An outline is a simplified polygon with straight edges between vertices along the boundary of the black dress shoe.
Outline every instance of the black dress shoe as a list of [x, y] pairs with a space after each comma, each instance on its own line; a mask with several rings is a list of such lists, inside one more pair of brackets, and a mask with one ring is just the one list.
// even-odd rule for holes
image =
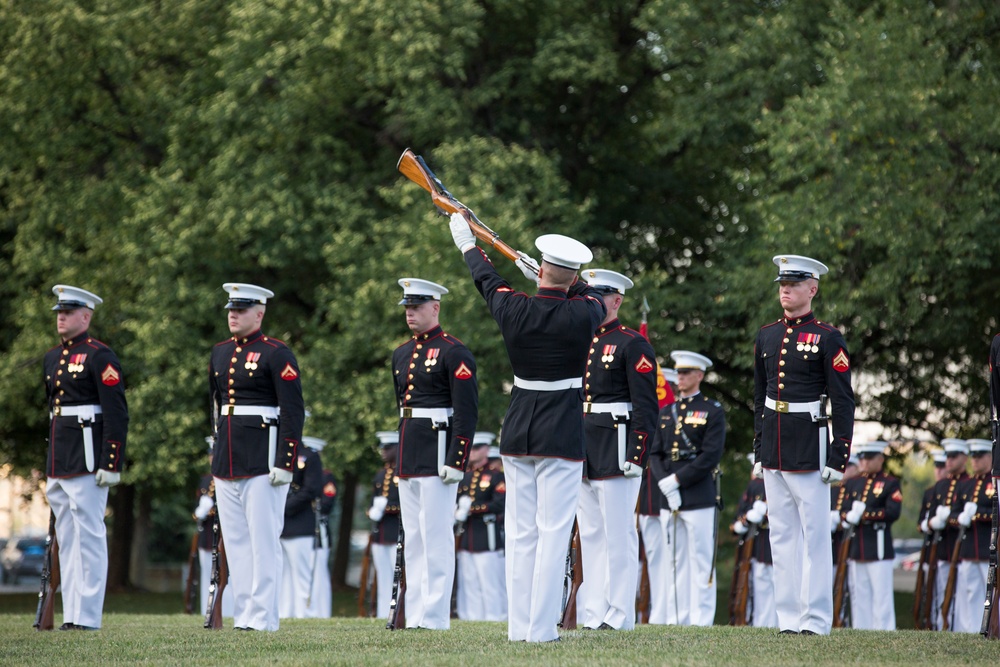
[[796, 631], [788, 629], [787, 629], [785, 630], [781, 630], [778, 634], [785, 635], [795, 635], [800, 634]]
[[596, 629], [601, 630], [616, 630], [616, 628], [605, 622], [601, 622], [603, 623]]
[[64, 622], [57, 630], [62, 631], [74, 630], [78, 627], [76, 625], [70, 622]]
[[820, 634], [810, 630], [803, 630], [798, 634], [805, 635], [815, 636]]
[[77, 625], [76, 624], [74, 628], [75, 630], [86, 631], [97, 631], [100, 629], [99, 628], [87, 626]]

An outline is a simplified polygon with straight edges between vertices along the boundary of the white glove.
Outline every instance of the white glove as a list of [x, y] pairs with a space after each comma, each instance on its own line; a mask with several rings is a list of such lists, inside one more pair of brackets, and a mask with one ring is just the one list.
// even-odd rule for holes
[[735, 534], [740, 535], [745, 535], [749, 529], [747, 525], [740, 521], [735, 521], [732, 525], [732, 530]]
[[966, 528], [970, 526], [973, 518], [978, 508], [977, 503], [967, 502], [964, 506], [962, 511], [957, 518], [959, 524]]
[[845, 519], [847, 523], [856, 526], [859, 524], [863, 514], [864, 506], [862, 503], [862, 509], [858, 511], [857, 505], [860, 504], [856, 500], [855, 503], [851, 510], [846, 514]]
[[754, 463], [752, 476], [758, 480], [763, 478], [763, 474], [762, 463], [758, 461], [758, 462]]
[[214, 502], [209, 495], [205, 494], [200, 497], [198, 505], [194, 511], [194, 515], [199, 521], [203, 521], [208, 515], [211, 510], [214, 506]]
[[639, 466], [630, 462], [625, 462], [623, 472], [625, 478], [636, 478], [642, 476], [643, 469]]
[[450, 217], [450, 228], [453, 239], [456, 245], [463, 253], [475, 246], [475, 238], [465, 217], [459, 213], [453, 213]]
[[455, 512], [455, 520], [458, 522], [465, 522], [468, 518], [472, 503], [472, 499], [471, 496], [463, 495], [458, 499], [457, 508]]
[[120, 473], [108, 471], [100, 469], [96, 473], [96, 484], [100, 487], [111, 487], [120, 483]]
[[928, 523], [929, 527], [933, 530], [938, 531], [942, 530], [946, 525], [946, 520], [935, 516], [929, 519]]
[[464, 472], [455, 468], [448, 466], [443, 466], [438, 473], [440, 477], [445, 484], [454, 484], [463, 480], [464, 476]]
[[388, 498], [384, 496], [377, 496], [373, 498], [371, 509], [368, 510], [368, 516], [372, 521], [377, 522], [381, 521], [384, 515], [388, 502]]
[[822, 481], [827, 484], [831, 484], [842, 481], [843, 477], [843, 473], [827, 466], [822, 470], [821, 477]]
[[935, 511], [935, 517], [947, 522], [947, 520], [951, 513], [951, 509], [950, 506], [944, 505], [938, 505]]
[[830, 518], [831, 522], [830, 527], [831, 533], [836, 532], [840, 527], [841, 520], [840, 513], [835, 510], [831, 510], [830, 514]]
[[925, 534], [930, 532], [929, 523], [927, 517], [919, 524], [919, 529]]
[[535, 260], [523, 252], [519, 252], [520, 259], [514, 261], [515, 265], [520, 269], [524, 276], [533, 282], [537, 285], [539, 282], [538, 271], [539, 273], [539, 265]]
[[658, 487], [666, 498], [669, 508], [674, 511], [678, 511], [682, 503], [681, 495], [679, 489], [679, 483], [676, 474], [672, 474], [658, 482]]
[[766, 503], [760, 500], [756, 500], [751, 508], [746, 515], [746, 519], [751, 523], [758, 524], [762, 522], [766, 514], [767, 508]]
[[293, 478], [293, 473], [283, 469], [272, 467], [269, 474], [270, 484], [275, 487], [290, 484]]
[[964, 506], [963, 511], [971, 516], [973, 516], [977, 513], [978, 509], [978, 505], [974, 502], [966, 502]]

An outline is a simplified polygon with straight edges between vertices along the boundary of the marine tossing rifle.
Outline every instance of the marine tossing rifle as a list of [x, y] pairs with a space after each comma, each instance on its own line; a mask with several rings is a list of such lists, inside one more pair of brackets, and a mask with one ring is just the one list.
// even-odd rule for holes
[[527, 255], [515, 249], [501, 240], [499, 235], [479, 220], [473, 211], [463, 204], [448, 191], [422, 158], [407, 147], [402, 154], [397, 164], [397, 169], [410, 180], [419, 185], [431, 194], [433, 202], [443, 215], [458, 213], [464, 217], [475, 237], [495, 248], [505, 257], [516, 263], [520, 261], [519, 267], [522, 265], [537, 275], [538, 271], [537, 264]]

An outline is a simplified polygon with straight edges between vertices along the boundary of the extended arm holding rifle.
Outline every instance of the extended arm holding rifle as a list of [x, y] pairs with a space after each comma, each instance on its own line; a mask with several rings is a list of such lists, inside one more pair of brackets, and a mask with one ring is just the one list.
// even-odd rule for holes
[[33, 627], [40, 631], [54, 630], [54, 615], [55, 593], [60, 584], [61, 577], [58, 550], [58, 543], [55, 530], [55, 516], [50, 511], [50, 520], [49, 529], [46, 540], [46, 546], [40, 585], [39, 600]]
[[405, 149], [397, 164], [397, 169], [406, 177], [430, 193], [434, 204], [443, 214], [448, 215], [458, 213], [464, 217], [475, 237], [481, 241], [498, 250], [502, 255], [518, 264], [521, 268], [537, 275], [538, 265], [525, 254], [518, 251], [501, 240], [499, 235], [483, 223], [472, 210], [463, 204], [448, 191], [422, 158], [409, 149]]

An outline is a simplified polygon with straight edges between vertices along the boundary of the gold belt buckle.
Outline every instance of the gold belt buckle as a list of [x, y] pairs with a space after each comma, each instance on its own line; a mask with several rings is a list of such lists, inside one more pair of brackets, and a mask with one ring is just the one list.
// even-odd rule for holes
[[680, 460], [679, 450], [674, 449], [671, 453], [671, 460], [675, 462]]
[[235, 413], [233, 409], [235, 406], [231, 404], [227, 404], [222, 406], [222, 416], [231, 416]]
[[404, 407], [401, 411], [401, 418], [407, 419], [412, 418], [412, 413], [413, 409], [409, 407]]
[[57, 405], [55, 406], [54, 407], [53, 412], [54, 416], [60, 416], [61, 414], [61, 406]]
[[775, 410], [776, 412], [785, 413], [789, 413], [789, 403], [782, 401], [776, 401]]
[[592, 410], [592, 402], [584, 402], [583, 405], [583, 413], [586, 414], [590, 414]]

